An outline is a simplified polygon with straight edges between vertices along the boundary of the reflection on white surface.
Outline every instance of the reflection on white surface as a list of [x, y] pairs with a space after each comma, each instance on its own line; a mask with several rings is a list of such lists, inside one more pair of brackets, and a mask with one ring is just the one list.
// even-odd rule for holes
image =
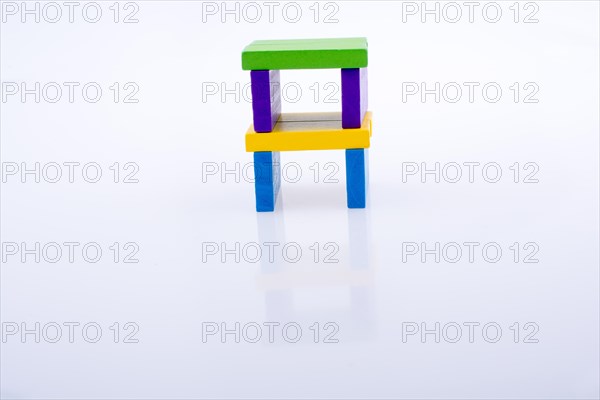
[[[345, 327], [344, 340], [369, 339], [376, 327], [373, 312], [373, 292], [374, 270], [369, 258], [369, 210], [348, 210], [348, 238], [346, 250], [349, 254], [342, 264], [335, 262], [315, 265], [314, 260], [297, 263], [286, 263], [279, 257], [272, 262], [267, 258], [261, 259], [261, 273], [258, 279], [258, 288], [265, 292], [266, 317], [268, 321], [290, 320], [309, 326], [316, 321], [323, 321]], [[276, 211], [272, 213], [257, 213], [257, 222], [259, 243], [287, 243], [285, 235], [285, 212], [281, 197]], [[329, 248], [334, 249], [341, 245], [337, 243], [330, 243]], [[302, 299], [310, 305], [303, 308]]]

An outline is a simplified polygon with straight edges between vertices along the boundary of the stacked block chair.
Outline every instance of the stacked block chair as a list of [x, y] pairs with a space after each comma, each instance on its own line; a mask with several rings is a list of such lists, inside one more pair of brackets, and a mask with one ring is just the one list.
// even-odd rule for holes
[[[320, 150], [345, 149], [347, 204], [349, 208], [366, 208], [368, 151], [372, 129], [371, 122], [371, 113], [367, 111], [367, 79], [368, 51], [366, 38], [337, 38], [335, 39], [257, 40], [245, 47], [242, 53], [242, 69], [250, 71], [253, 115], [253, 123], [245, 135], [246, 151], [254, 153], [256, 211], [261, 212], [274, 211], [281, 180], [280, 151]], [[282, 113], [280, 78], [280, 70], [301, 69], [332, 69], [341, 69], [342, 111], [335, 113]]]

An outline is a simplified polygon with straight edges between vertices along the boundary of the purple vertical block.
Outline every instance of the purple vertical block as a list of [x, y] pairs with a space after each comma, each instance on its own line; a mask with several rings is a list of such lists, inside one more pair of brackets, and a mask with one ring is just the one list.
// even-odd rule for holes
[[254, 130], [258, 133], [264, 133], [271, 132], [281, 113], [281, 100], [280, 77], [279, 70], [251, 70], [251, 81], [252, 101]]
[[344, 129], [353, 128], [360, 128], [365, 114], [367, 110], [368, 97], [367, 90], [367, 68], [352, 68], [348, 69], [341, 69], [342, 95], [342, 126]]

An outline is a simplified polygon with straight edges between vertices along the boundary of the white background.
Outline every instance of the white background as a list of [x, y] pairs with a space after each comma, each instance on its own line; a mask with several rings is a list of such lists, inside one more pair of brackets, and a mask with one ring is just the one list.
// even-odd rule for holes
[[[120, 3], [118, 23], [110, 2], [99, 4], [103, 14], [96, 24], [85, 20], [80, 2], [70, 23], [67, 7], [58, 2], [63, 18], [51, 24], [55, 11], [40, 3], [40, 22], [2, 1], [1, 56], [2, 257], [1, 280], [1, 398], [197, 398], [209, 397], [466, 398], [599, 398], [598, 162], [599, 158], [599, 5], [593, 1], [499, 2], [500, 20], [492, 24], [496, 6], [480, 1], [469, 23], [468, 7], [458, 2], [463, 17], [453, 24], [454, 10], [438, 2], [440, 17], [421, 15], [422, 3], [379, 2], [279, 3], [269, 23], [267, 4], [258, 2], [263, 17], [253, 24], [254, 11], [237, 2], [239, 23], [217, 3], [140, 1], [131, 6]], [[368, 209], [348, 211], [346, 201], [343, 151], [281, 153], [282, 165], [287, 166], [276, 213], [256, 214], [249, 153], [244, 152], [244, 134], [251, 121], [251, 105], [238, 89], [249, 83], [249, 72], [241, 70], [241, 50], [254, 39], [367, 36], [369, 43], [369, 108], [374, 114]], [[339, 111], [339, 92], [327, 103], [325, 97], [339, 80], [339, 71], [282, 71], [282, 82], [291, 88], [283, 111]], [[278, 242], [274, 263], [264, 254], [258, 262], [231, 254], [206, 254], [207, 242], [231, 248]], [[464, 90], [455, 104], [447, 96], [402, 96], [412, 82], [432, 88], [456, 81]], [[202, 337], [209, 321], [228, 328], [263, 326], [261, 340], [250, 344], [251, 329], [236, 343], [234, 334]], [[6, 94], [24, 82], [28, 89], [56, 82], [64, 88], [61, 99], [51, 104], [55, 91], [36, 95]], [[409, 255], [411, 243], [432, 249], [458, 242], [464, 254], [457, 262], [450, 262], [455, 253]], [[80, 251], [85, 243], [95, 243], [103, 250], [99, 262], [86, 262]], [[83, 99], [80, 88], [91, 81], [103, 88], [96, 104]], [[97, 184], [85, 181], [81, 167], [96, 162], [103, 174]], [[288, 343], [280, 328], [288, 322], [303, 329], [298, 343]], [[40, 248], [51, 242], [61, 243], [62, 257], [53, 264]], [[82, 327], [89, 322], [101, 327], [102, 335], [95, 344], [86, 341]], [[489, 82], [503, 89], [497, 102], [485, 100], [480, 89]], [[486, 261], [481, 249], [488, 242], [502, 249], [498, 262]], [[432, 174], [403, 175], [412, 165], [433, 169], [439, 163], [439, 183]], [[299, 246], [303, 255], [297, 263], [282, 257], [282, 246]], [[137, 84], [136, 103], [122, 102], [127, 82]], [[481, 169], [490, 162], [503, 174], [495, 184]], [[136, 343], [124, 343], [127, 321], [137, 325]], [[53, 184], [52, 162], [62, 165], [62, 179]], [[32, 170], [40, 162], [39, 184], [33, 174], [20, 175], [23, 166]], [[71, 263], [64, 242], [79, 242]], [[471, 263], [464, 242], [479, 242]], [[462, 166], [462, 179], [452, 184], [454, 163]], [[478, 82], [471, 103], [464, 82]], [[324, 343], [325, 335], [337, 326], [336, 343]], [[123, 263], [125, 255], [135, 247], [137, 263]], [[65, 82], [78, 82], [71, 104]], [[280, 323], [270, 344], [267, 322]], [[70, 344], [66, 322], [79, 323]], [[480, 163], [470, 183], [466, 163]], [[22, 248], [32, 249], [40, 242], [39, 262]], [[78, 162], [72, 183], [65, 162]], [[53, 344], [54, 324], [62, 325], [62, 336]], [[136, 183], [122, 182], [137, 165]], [[116, 81], [121, 89], [117, 104], [110, 88]], [[123, 23], [124, 16], [134, 11], [138, 23]], [[39, 322], [39, 334], [20, 335], [23, 328], [34, 330]], [[534, 248], [536, 264], [522, 262]], [[516, 103], [511, 86], [516, 82], [521, 90]], [[117, 241], [121, 249], [115, 263], [112, 245]], [[523, 101], [532, 88], [539, 89], [530, 102]], [[114, 322], [119, 323], [118, 343], [114, 343]], [[535, 168], [535, 183], [523, 181]], [[468, 323], [478, 324], [470, 341]], [[406, 336], [407, 329], [417, 326], [420, 332]], [[522, 21], [531, 13], [537, 24]], [[514, 242], [521, 248], [515, 263]], [[332, 250], [334, 263], [323, 262]], [[296, 7], [303, 13], [293, 24]], [[521, 172], [515, 184], [514, 164]], [[421, 336], [422, 327], [435, 332]], [[115, 184], [114, 166], [121, 171]], [[320, 334], [315, 344], [315, 321]], [[463, 335], [455, 339], [457, 324]], [[315, 261], [314, 242], [320, 249]]]

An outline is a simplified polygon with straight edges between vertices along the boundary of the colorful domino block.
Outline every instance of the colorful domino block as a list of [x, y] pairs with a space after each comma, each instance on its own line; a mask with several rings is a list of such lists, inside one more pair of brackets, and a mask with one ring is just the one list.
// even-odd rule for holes
[[342, 111], [342, 126], [344, 129], [355, 128], [359, 128], [361, 125], [367, 110], [367, 68], [343, 68], [341, 72]]
[[278, 152], [254, 152], [255, 193], [256, 201], [256, 208], [257, 212], [265, 212], [274, 211], [276, 201], [280, 186], [281, 178], [280, 158]]
[[242, 70], [268, 70], [301, 69], [356, 68], [363, 68], [368, 66], [368, 51], [366, 38], [337, 38], [335, 39], [304, 39], [282, 40], [264, 40], [254, 41], [242, 51]]
[[251, 73], [251, 83], [252, 101], [254, 130], [259, 133], [271, 132], [281, 112], [281, 101], [280, 74], [278, 70], [253, 70]]
[[366, 208], [366, 197], [367, 175], [368, 150], [364, 149], [347, 149], [345, 154], [346, 162], [346, 176], [347, 204], [348, 208]]
[[[345, 149], [347, 204], [349, 208], [365, 208], [366, 203], [368, 152], [372, 130], [372, 115], [367, 110], [367, 83], [368, 49], [366, 38], [342, 38], [340, 39], [264, 40], [253, 42], [242, 51], [242, 69], [251, 71], [253, 123], [246, 133], [246, 151], [254, 152], [256, 211], [274, 211], [280, 186], [280, 151]], [[280, 70], [295, 69], [319, 69], [336, 68], [341, 70], [342, 110], [337, 113], [281, 113]]]
[[258, 133], [251, 126], [246, 135], [246, 151], [289, 151], [312, 150], [325, 150], [359, 148], [370, 148], [371, 126], [371, 112], [366, 114], [361, 126], [355, 129], [342, 129], [341, 113], [283, 113], [270, 134]]

